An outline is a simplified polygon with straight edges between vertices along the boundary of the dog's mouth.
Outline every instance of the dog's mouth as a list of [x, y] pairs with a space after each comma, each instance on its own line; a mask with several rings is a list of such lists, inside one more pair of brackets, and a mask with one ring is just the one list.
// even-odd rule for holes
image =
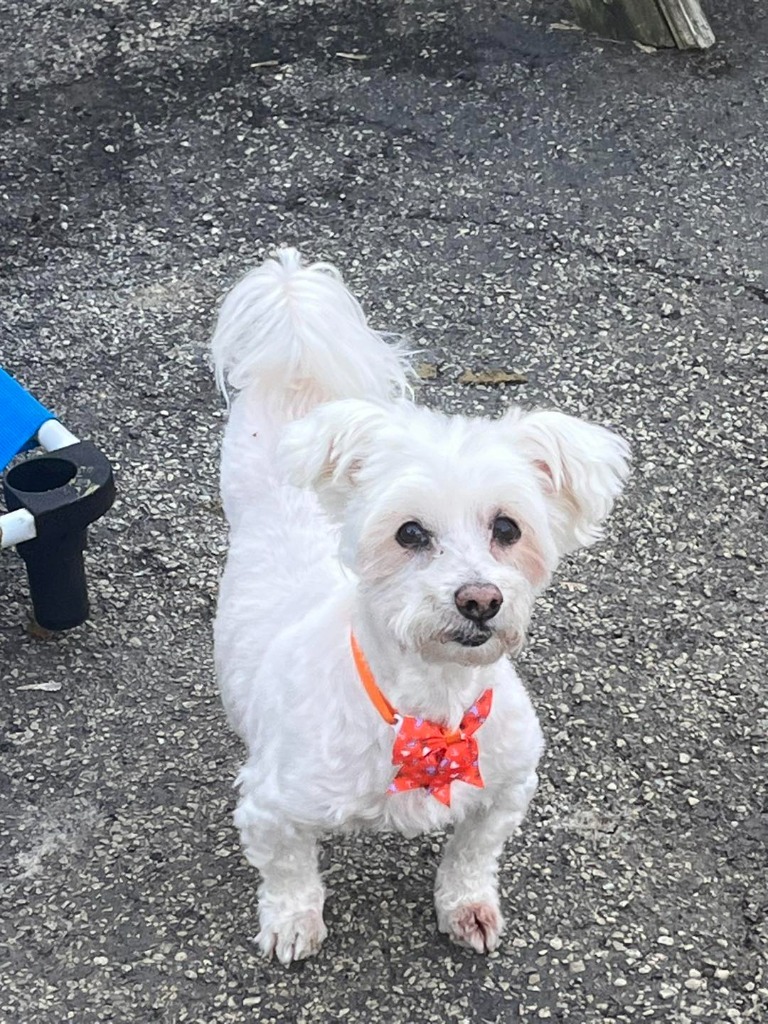
[[457, 631], [450, 635], [449, 639], [459, 644], [464, 647], [480, 647], [490, 639], [493, 634], [491, 630], [486, 627], [477, 627], [469, 631]]

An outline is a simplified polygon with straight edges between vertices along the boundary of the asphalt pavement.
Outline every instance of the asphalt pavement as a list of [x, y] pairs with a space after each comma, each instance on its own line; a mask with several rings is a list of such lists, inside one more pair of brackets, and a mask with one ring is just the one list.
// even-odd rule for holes
[[[421, 1024], [559, 1021], [571, 1024], [757, 1024], [768, 1019], [766, 964], [765, 495], [767, 273], [768, 25], [761, 1], [737, 0], [710, 12], [718, 44], [708, 53], [658, 52], [602, 41], [570, 28], [566, 0], [221, 0], [32, 0], [1, 4], [0, 361], [115, 462], [120, 500], [93, 529], [88, 561], [93, 614], [86, 626], [45, 640], [30, 632], [24, 568], [11, 551], [0, 558], [0, 1020], [5, 1024], [246, 1024]], [[486, 959], [451, 946], [436, 931], [430, 894], [442, 838], [346, 837], [324, 845], [330, 937], [317, 958], [288, 969], [261, 960], [255, 947], [256, 885], [231, 822], [240, 746], [227, 729], [212, 679], [211, 626], [226, 540], [217, 492], [217, 452], [224, 415], [205, 356], [216, 304], [230, 283], [280, 242], [339, 264], [378, 325], [403, 332], [423, 351], [421, 401], [449, 410], [495, 414], [512, 402], [551, 405], [616, 426], [634, 446], [633, 478], [601, 545], [568, 559], [538, 609], [521, 666], [548, 736], [540, 789], [522, 834], [507, 847], [501, 881], [509, 931], [501, 950]], [[513, 379], [477, 383], [491, 370]]]

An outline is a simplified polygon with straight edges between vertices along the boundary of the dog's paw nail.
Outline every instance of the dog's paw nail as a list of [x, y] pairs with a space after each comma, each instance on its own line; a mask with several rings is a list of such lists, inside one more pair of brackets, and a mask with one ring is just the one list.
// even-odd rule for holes
[[307, 910], [273, 922], [263, 927], [257, 938], [260, 949], [268, 958], [275, 954], [282, 965], [288, 965], [294, 961], [314, 955], [319, 949], [327, 934], [321, 912], [314, 910]]
[[469, 947], [482, 954], [491, 952], [497, 948], [504, 925], [503, 919], [498, 908], [492, 903], [478, 902], [460, 906], [448, 916], [448, 930], [450, 938], [455, 942]]
[[270, 960], [273, 957], [275, 948], [276, 937], [273, 932], [263, 927], [258, 933], [250, 939], [259, 949], [263, 956]]

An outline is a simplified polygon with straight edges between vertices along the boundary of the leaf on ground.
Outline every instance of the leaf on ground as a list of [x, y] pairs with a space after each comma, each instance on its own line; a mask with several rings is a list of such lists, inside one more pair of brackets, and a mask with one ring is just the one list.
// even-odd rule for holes
[[633, 44], [640, 50], [645, 53], [657, 53], [657, 48], [653, 46], [641, 43], [637, 40], [633, 40]]
[[55, 635], [54, 632], [40, 625], [34, 618], [30, 617], [26, 624], [26, 631], [29, 636], [38, 639], [46, 640], [50, 639]]
[[418, 377], [423, 380], [428, 380], [435, 379], [438, 373], [437, 366], [434, 364], [426, 362], [420, 362], [415, 367], [415, 371]]
[[41, 682], [19, 686], [16, 689], [20, 691], [29, 691], [34, 690], [39, 691], [56, 692], [62, 690], [62, 683], [59, 681], [45, 681]]
[[583, 28], [579, 25], [572, 22], [564, 21], [560, 21], [549, 24], [550, 30], [571, 31], [583, 31]]
[[479, 371], [465, 370], [459, 378], [459, 383], [466, 384], [503, 384], [507, 383], [516, 384], [526, 384], [528, 379], [526, 375], [518, 372], [501, 370], [483, 370]]

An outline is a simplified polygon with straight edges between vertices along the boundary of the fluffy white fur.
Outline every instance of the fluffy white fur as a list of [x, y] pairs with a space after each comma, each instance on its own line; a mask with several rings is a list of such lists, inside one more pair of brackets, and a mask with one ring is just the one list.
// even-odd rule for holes
[[[231, 410], [222, 451], [222, 496], [231, 534], [215, 629], [216, 669], [227, 715], [248, 748], [235, 818], [248, 859], [261, 873], [259, 946], [285, 963], [316, 953], [326, 934], [323, 918], [324, 890], [317, 864], [317, 840], [328, 829], [396, 829], [407, 835], [453, 826], [435, 882], [437, 925], [454, 940], [482, 952], [495, 949], [503, 928], [497, 885], [497, 863], [505, 840], [520, 825], [536, 786], [543, 737], [529, 698], [508, 657], [521, 649], [535, 596], [546, 586], [561, 554], [595, 541], [626, 476], [628, 448], [621, 438], [599, 426], [555, 412], [513, 410], [496, 421], [444, 416], [410, 402], [406, 355], [370, 328], [362, 311], [331, 266], [303, 266], [297, 252], [286, 249], [241, 279], [222, 304], [213, 344], [217, 378], [239, 392]], [[488, 686], [494, 690], [492, 713], [477, 735], [484, 789], [454, 782], [450, 809], [423, 790], [391, 795], [393, 729], [380, 718], [361, 686], [349, 648], [353, 629], [383, 692], [400, 712], [457, 726], [466, 708]], [[459, 587], [472, 583], [492, 583], [504, 596], [500, 611], [483, 627], [461, 616], [454, 597]], [[416, 520], [432, 535], [428, 550], [406, 550], [394, 539], [400, 525]], [[520, 540], [505, 546], [491, 535], [500, 514], [519, 524]]]

